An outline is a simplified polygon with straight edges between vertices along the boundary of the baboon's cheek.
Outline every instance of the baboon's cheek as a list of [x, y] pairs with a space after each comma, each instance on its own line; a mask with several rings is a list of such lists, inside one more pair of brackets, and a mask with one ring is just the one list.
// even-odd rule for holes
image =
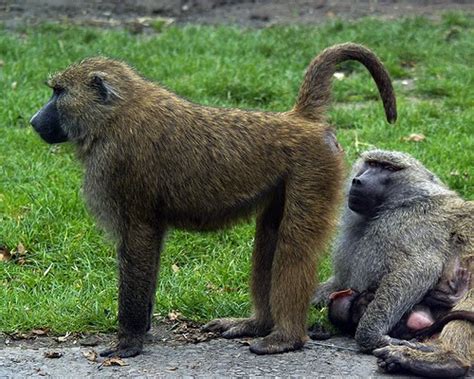
[[51, 100], [32, 117], [30, 121], [31, 124], [35, 130], [41, 137], [45, 142], [52, 144], [66, 142], [68, 139], [67, 135], [61, 127], [59, 116], [55, 102], [56, 101]]

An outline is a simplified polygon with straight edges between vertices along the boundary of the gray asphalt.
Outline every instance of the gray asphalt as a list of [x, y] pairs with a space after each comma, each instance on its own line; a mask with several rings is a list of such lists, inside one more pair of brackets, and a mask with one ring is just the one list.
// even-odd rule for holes
[[[378, 370], [375, 357], [359, 353], [353, 340], [339, 337], [324, 341], [310, 341], [301, 351], [269, 356], [258, 356], [250, 353], [247, 346], [236, 340], [216, 339], [197, 344], [184, 344], [173, 346], [163, 343], [154, 343], [146, 346], [143, 354], [137, 357], [123, 360], [127, 366], [103, 366], [101, 358], [96, 362], [89, 361], [83, 354], [91, 350], [99, 351], [106, 346], [97, 346], [93, 348], [80, 346], [64, 347], [60, 345], [49, 347], [0, 346], [0, 378], [79, 377], [109, 378], [124, 377], [164, 377], [203, 376], [228, 377], [245, 376], [286, 377], [290, 376], [303, 377], [332, 377], [336, 376], [349, 377], [389, 377]], [[46, 352], [61, 352], [62, 357], [54, 359], [45, 357]]]

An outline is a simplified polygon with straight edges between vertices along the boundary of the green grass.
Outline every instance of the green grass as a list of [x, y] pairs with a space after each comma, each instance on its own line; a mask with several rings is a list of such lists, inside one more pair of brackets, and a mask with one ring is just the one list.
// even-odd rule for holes
[[[306, 66], [320, 50], [335, 43], [350, 41], [363, 43], [375, 50], [393, 76], [398, 97], [399, 120], [394, 127], [386, 123], [375, 85], [364, 68], [354, 63], [341, 66], [346, 78], [334, 84], [334, 104], [330, 111], [331, 122], [337, 127], [339, 140], [346, 150], [348, 163], [353, 162], [359, 152], [370, 147], [401, 150], [415, 155], [465, 198], [474, 199], [474, 88], [472, 64], [474, 60], [474, 21], [472, 15], [448, 14], [437, 22], [416, 18], [394, 21], [366, 19], [358, 22], [333, 21], [320, 27], [270, 27], [259, 31], [232, 27], [167, 27], [157, 35], [133, 35], [126, 31], [89, 29], [64, 25], [49, 25], [12, 31], [3, 30], [0, 35], [0, 85], [3, 90], [0, 109], [0, 244], [13, 248], [21, 242], [28, 251], [23, 265], [16, 261], [0, 262], [0, 331], [8, 332], [46, 327], [58, 333], [69, 331], [106, 331], [116, 328], [116, 267], [114, 247], [97, 228], [85, 208], [80, 194], [81, 170], [69, 145], [50, 147], [39, 140], [28, 124], [30, 117], [51, 94], [43, 83], [49, 74], [85, 57], [100, 54], [125, 60], [149, 77], [193, 101], [211, 105], [282, 111], [292, 106]], [[163, 257], [155, 312], [165, 315], [171, 310], [177, 310], [189, 318], [203, 320], [219, 316], [243, 316], [249, 312], [248, 279], [254, 227], [251, 222], [226, 231], [202, 234], [175, 231], [170, 234]], [[402, 139], [412, 133], [421, 133], [427, 137], [423, 142], [407, 142]], [[322, 278], [328, 277], [330, 263], [326, 260], [319, 271]], [[400, 79], [416, 80], [414, 88], [406, 89]]]

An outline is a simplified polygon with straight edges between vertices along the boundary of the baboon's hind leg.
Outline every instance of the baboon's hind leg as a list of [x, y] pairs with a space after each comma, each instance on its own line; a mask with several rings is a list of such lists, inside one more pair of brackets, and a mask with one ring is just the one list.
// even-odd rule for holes
[[274, 327], [272, 333], [250, 345], [250, 350], [257, 354], [272, 354], [295, 350], [301, 348], [308, 338], [306, 328], [307, 315], [310, 301], [316, 282], [316, 270], [318, 250], [322, 249], [331, 229], [337, 191], [330, 188], [314, 188], [317, 182], [306, 176], [301, 180], [288, 184], [284, 213], [279, 229], [277, 245], [273, 262], [271, 282], [270, 305]]
[[255, 245], [252, 257], [252, 271], [251, 288], [254, 310], [253, 315], [249, 318], [238, 319], [226, 318], [213, 320], [204, 326], [204, 330], [219, 332], [226, 338], [252, 337], [265, 336], [271, 332], [273, 325], [273, 321], [271, 313], [270, 304], [271, 272], [277, 242], [278, 230], [282, 216], [283, 204], [283, 196], [282, 189], [278, 189], [268, 206], [257, 216], [256, 227]]

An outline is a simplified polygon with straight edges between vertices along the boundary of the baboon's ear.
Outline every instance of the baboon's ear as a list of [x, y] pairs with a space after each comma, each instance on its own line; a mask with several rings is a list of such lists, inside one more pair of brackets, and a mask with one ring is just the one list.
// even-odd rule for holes
[[92, 87], [96, 90], [99, 97], [104, 103], [109, 103], [115, 98], [121, 98], [118, 92], [107, 80], [107, 75], [102, 72], [94, 72], [90, 74], [90, 83]]

